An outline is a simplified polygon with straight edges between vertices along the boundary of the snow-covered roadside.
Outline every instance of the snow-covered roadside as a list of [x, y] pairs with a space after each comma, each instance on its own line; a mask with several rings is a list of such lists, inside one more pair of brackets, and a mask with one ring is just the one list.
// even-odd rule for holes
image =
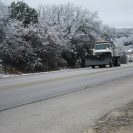
[[[8, 78], [22, 76], [27, 76], [30, 75], [28, 76], [32, 75], [45, 74], [51, 74], [63, 72], [73, 72], [79, 70], [77, 71], [89, 70], [87, 69], [94, 71], [104, 70], [107, 68], [104, 68], [100, 69], [102, 68], [98, 69], [100, 68], [93, 69], [86, 67], [87, 68], [82, 68], [68, 69], [63, 69], [54, 71], [44, 72], [33, 73], [19, 74], [5, 74], [1, 73], [3, 74], [0, 73], [0, 79], [3, 78]], [[123, 67], [133, 66], [133, 63], [130, 63], [126, 64], [122, 64], [120, 68]], [[110, 68], [113, 69], [117, 69], [117, 67], [112, 67], [114, 68]]]
[[20, 74], [1, 74], [0, 72], [0, 78], [7, 78], [12, 77], [23, 76], [32, 75], [43, 74], [52, 73], [61, 72], [73, 70], [75, 69], [62, 69], [60, 70], [55, 71], [43, 72], [34, 73]]
[[133, 121], [133, 101], [131, 101], [131, 102], [122, 107], [108, 113], [99, 119], [97, 123], [93, 128], [89, 128], [88, 131], [83, 132], [86, 133], [132, 133], [133, 131], [133, 123], [132, 125]]
[[0, 78], [6, 78], [10, 77], [19, 76], [19, 75], [7, 74], [0, 74]]

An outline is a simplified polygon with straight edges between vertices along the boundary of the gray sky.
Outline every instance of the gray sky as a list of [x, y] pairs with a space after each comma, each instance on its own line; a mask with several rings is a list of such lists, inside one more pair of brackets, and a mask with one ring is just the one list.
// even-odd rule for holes
[[[97, 11], [99, 15], [99, 17], [103, 22], [104, 23], [117, 28], [133, 28], [133, 0], [22, 0], [24, 1], [31, 6], [37, 8], [37, 6], [41, 4], [42, 5], [59, 4], [70, 3], [70, 2], [74, 4], [75, 5], [85, 8], [89, 9], [91, 11]], [[11, 3], [13, 0], [0, 0], [7, 4]], [[18, 0], [15, 0], [16, 1]]]

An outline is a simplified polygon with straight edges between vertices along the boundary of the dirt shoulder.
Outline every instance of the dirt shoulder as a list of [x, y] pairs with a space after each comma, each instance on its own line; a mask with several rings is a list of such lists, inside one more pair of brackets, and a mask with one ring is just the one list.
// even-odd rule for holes
[[118, 109], [107, 114], [98, 120], [97, 124], [92, 128], [91, 128], [87, 131], [83, 132], [86, 133], [133, 133], [133, 101], [129, 103], [121, 108]]

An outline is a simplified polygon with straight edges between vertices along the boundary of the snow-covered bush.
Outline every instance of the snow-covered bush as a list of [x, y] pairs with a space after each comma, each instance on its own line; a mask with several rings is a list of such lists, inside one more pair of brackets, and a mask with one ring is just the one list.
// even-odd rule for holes
[[28, 30], [25, 34], [24, 38], [27, 43], [34, 49], [34, 51], [38, 56], [41, 60], [42, 64], [44, 64], [46, 70], [52, 70], [57, 69], [61, 66], [58, 65], [64, 60], [61, 57], [62, 42], [60, 40], [58, 36], [57, 32], [48, 27], [47, 25], [43, 23], [44, 24], [39, 23], [41, 24], [33, 25], [29, 26]]
[[1, 44], [0, 49], [1, 53], [1, 57], [3, 61], [3, 62], [6, 66], [11, 65], [9, 66], [15, 67], [22, 71], [33, 71], [41, 67], [41, 65], [39, 57], [37, 57], [37, 55], [34, 51], [32, 47], [30, 46], [28, 42], [26, 42], [23, 38], [23, 34], [26, 29], [25, 29], [22, 27], [21, 26], [22, 23], [18, 21], [9, 21], [6, 28], [6, 33], [4, 41]]
[[61, 54], [61, 48], [62, 46], [57, 34], [48, 28], [47, 25], [43, 25], [39, 24], [35, 25], [29, 25], [29, 27], [25, 28], [21, 26], [22, 24], [22, 22], [14, 20], [10, 20], [7, 25], [6, 30], [6, 36], [3, 42], [1, 43], [0, 48], [1, 57], [5, 65], [9, 65], [13, 67], [15, 67], [21, 71], [29, 72], [30, 71], [42, 71], [58, 69], [59, 68], [59, 64], [61, 64], [63, 60], [62, 61]]

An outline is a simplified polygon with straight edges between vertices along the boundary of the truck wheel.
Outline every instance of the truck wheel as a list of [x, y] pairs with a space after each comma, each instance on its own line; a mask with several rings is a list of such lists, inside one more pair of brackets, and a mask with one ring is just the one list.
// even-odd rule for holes
[[99, 65], [99, 68], [105, 68], [107, 66], [105, 65]]
[[118, 66], [120, 66], [121, 65], [119, 61], [118, 62]]
[[111, 60], [109, 66], [112, 67], [114, 66], [113, 61], [114, 60]]
[[92, 66], [93, 70], [95, 67], [96, 66]]
[[107, 65], [103, 65], [103, 68], [107, 67], [105, 66]]
[[117, 58], [116, 62], [116, 66], [120, 66], [120, 60]]
[[99, 64], [99, 68], [102, 68], [104, 66], [100, 65]]

